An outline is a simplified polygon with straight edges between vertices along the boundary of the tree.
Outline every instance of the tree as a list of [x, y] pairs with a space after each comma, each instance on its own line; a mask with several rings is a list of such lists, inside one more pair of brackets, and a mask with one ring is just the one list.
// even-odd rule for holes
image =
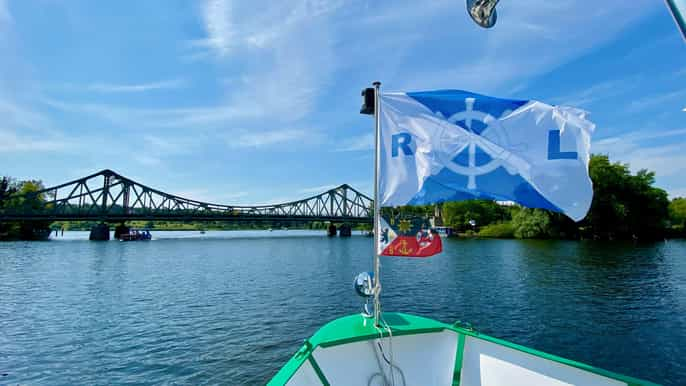
[[[46, 207], [45, 199], [45, 195], [38, 192], [44, 188], [41, 182], [33, 180], [18, 182], [8, 177], [3, 177], [0, 181], [0, 210], [5, 211], [28, 210], [38, 210]], [[50, 229], [50, 221], [14, 221], [0, 224], [0, 239], [22, 239], [27, 240], [46, 237], [49, 233]]]
[[620, 163], [611, 163], [607, 155], [593, 155], [590, 161], [589, 172], [594, 185], [594, 196], [589, 213], [582, 224], [584, 228], [586, 236], [596, 238], [629, 238], [652, 239], [664, 236], [667, 224], [669, 203], [667, 193], [663, 190], [653, 186], [655, 179], [654, 173], [646, 170], [640, 170], [635, 175], [631, 174], [628, 165]]
[[512, 226], [514, 230], [514, 236], [517, 238], [548, 238], [553, 236], [551, 220], [549, 212], [541, 209], [535, 209], [523, 208], [517, 212], [512, 221]]
[[470, 220], [474, 220], [475, 224], [479, 227], [498, 222], [509, 220], [509, 210], [493, 201], [487, 200], [467, 200], [469, 201], [448, 202], [443, 204], [443, 208], [442, 215], [445, 223], [449, 226], [457, 230], [471, 229]]

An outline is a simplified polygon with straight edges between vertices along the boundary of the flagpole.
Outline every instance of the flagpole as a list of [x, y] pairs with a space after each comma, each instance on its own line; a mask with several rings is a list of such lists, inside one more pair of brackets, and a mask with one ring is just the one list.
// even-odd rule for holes
[[373, 230], [374, 238], [374, 256], [373, 260], [374, 278], [374, 312], [375, 324], [377, 327], [380, 323], [380, 311], [381, 313], [380, 298], [381, 287], [380, 278], [380, 262], [378, 249], [380, 237], [380, 210], [379, 187], [380, 149], [381, 140], [380, 133], [380, 89], [381, 83], [377, 81], [373, 82], [374, 90], [374, 106], [375, 128], [375, 151], [374, 184], [374, 226]]

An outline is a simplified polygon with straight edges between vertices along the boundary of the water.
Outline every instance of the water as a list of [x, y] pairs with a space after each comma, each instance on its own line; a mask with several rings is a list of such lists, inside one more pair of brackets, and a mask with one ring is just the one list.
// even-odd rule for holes
[[[360, 303], [352, 291], [353, 275], [370, 267], [371, 239], [358, 236], [346, 239], [324, 237], [321, 232], [288, 231], [254, 232], [156, 232], [153, 242], [88, 242], [87, 233], [65, 232], [65, 237], [47, 242], [0, 243], [0, 384], [100, 385], [125, 384], [264, 384], [315, 329], [330, 319], [359, 311]], [[686, 241], [642, 245], [562, 241], [448, 240], [444, 254], [425, 260], [383, 259], [384, 301], [386, 309], [420, 314], [448, 322], [467, 320], [484, 333], [601, 367], [669, 385], [679, 385], [686, 376]]]

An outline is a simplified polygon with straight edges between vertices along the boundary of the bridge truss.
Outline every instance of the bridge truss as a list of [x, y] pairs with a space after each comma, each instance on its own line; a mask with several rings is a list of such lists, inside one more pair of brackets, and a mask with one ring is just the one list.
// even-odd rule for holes
[[103, 170], [95, 174], [36, 192], [8, 198], [19, 205], [0, 206], [0, 221], [29, 220], [73, 221], [96, 221], [113, 222], [131, 220], [200, 221], [241, 221], [250, 222], [325, 221], [355, 223], [372, 223], [372, 199], [349, 186], [345, 184], [317, 195], [300, 200], [280, 204], [247, 206], [223, 205], [193, 200], [166, 193], [146, 186], [109, 170]]

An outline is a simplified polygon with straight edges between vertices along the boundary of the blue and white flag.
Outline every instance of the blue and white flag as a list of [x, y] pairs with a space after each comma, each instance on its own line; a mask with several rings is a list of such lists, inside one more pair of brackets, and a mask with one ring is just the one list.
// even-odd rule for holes
[[380, 96], [380, 115], [381, 127], [380, 206], [418, 205], [479, 198], [516, 202], [526, 207], [541, 208], [563, 213], [577, 221], [584, 218], [590, 206], [593, 194], [592, 183], [588, 174], [590, 139], [595, 125], [586, 119], [584, 111], [570, 107], [553, 106], [532, 100], [512, 100], [496, 98], [459, 90], [396, 93], [385, 93]]

